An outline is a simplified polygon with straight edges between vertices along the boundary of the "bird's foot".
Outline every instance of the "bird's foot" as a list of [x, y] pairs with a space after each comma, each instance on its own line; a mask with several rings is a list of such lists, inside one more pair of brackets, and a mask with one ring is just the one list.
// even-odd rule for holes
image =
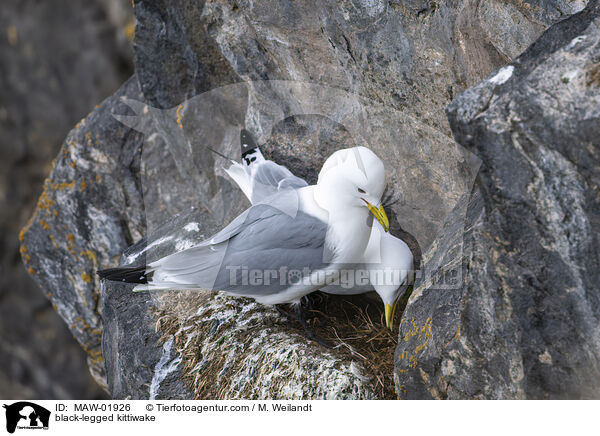
[[[319, 303], [322, 303], [323, 299], [322, 295], [317, 293], [313, 293], [304, 296], [301, 300], [301, 303], [305, 309], [305, 310], [309, 312], [317, 318], [322, 324], [327, 324], [328, 320], [326, 316], [324, 315], [322, 311], [318, 310]], [[315, 300], [317, 300], [317, 306], [315, 306]]]
[[333, 349], [334, 347], [320, 339], [316, 336], [310, 327], [303, 313], [302, 306], [299, 302], [295, 304], [292, 304], [293, 312], [293, 316], [289, 311], [284, 308], [282, 304], [278, 304], [274, 305], [275, 308], [281, 316], [285, 318], [290, 321], [297, 321], [302, 327], [304, 331], [307, 338], [329, 349]]
[[311, 340], [326, 348], [331, 349], [335, 348], [333, 346], [327, 343], [316, 337], [314, 333], [308, 324], [302, 312], [301, 304], [294, 304], [294, 310], [296, 315], [296, 319], [302, 326], [305, 332], [306, 337]]
[[289, 312], [284, 309], [283, 304], [275, 304], [274, 306], [277, 311], [279, 314], [280, 315], [288, 320], [292, 320], [294, 319], [290, 316]]

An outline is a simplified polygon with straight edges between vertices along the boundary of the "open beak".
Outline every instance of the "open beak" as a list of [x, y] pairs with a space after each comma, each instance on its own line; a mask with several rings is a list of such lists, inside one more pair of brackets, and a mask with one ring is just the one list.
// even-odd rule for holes
[[372, 213], [382, 226], [385, 232], [389, 232], [389, 221], [387, 216], [382, 205], [378, 208], [373, 205], [364, 199], [362, 200], [366, 203], [369, 210]]
[[385, 304], [385, 316], [386, 326], [391, 330], [393, 329], [393, 325], [395, 310], [397, 305], [397, 301], [394, 301], [394, 303], [390, 305], [391, 304]]

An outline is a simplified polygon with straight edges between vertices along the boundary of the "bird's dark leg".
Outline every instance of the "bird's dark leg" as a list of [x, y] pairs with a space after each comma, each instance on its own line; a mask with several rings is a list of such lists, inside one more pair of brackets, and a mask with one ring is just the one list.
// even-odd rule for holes
[[308, 296], [310, 295], [306, 295], [302, 297], [301, 302], [300, 304], [304, 304], [304, 305], [308, 311], [311, 311], [313, 308], [313, 304], [311, 298]]
[[327, 348], [331, 349], [334, 348], [330, 345], [317, 338], [312, 331], [305, 318], [302, 311], [301, 304], [300, 303], [296, 304], [293, 304], [295, 314], [297, 320], [302, 326], [308, 339], [309, 339]]
[[327, 319], [321, 311], [315, 309], [315, 301], [318, 297], [322, 301], [322, 296], [315, 293], [311, 293], [303, 297], [301, 301], [304, 306], [308, 312], [315, 314], [318, 319], [324, 324], [327, 324]]
[[277, 311], [279, 314], [287, 319], [291, 319], [290, 314], [284, 309], [282, 304], [275, 304], [274, 306]]

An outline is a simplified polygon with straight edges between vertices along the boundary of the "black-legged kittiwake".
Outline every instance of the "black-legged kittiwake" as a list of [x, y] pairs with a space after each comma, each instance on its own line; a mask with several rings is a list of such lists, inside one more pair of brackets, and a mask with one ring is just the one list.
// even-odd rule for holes
[[[400, 239], [386, 232], [380, 223], [376, 221], [373, 225], [368, 244], [358, 263], [352, 267], [351, 273], [339, 280], [320, 289], [324, 292], [333, 294], [346, 295], [358, 294], [375, 290], [384, 303], [386, 325], [391, 329], [398, 299], [407, 289], [413, 268], [413, 256], [407, 244]], [[238, 185], [253, 205], [261, 201], [267, 197], [290, 186], [300, 187], [308, 185], [306, 181], [294, 175], [285, 167], [265, 158], [249, 132], [242, 130], [240, 137], [242, 152], [241, 164], [234, 161], [226, 171]], [[332, 154], [325, 162], [319, 174], [319, 180], [331, 169], [343, 164], [348, 159], [352, 158], [352, 149], [343, 149]], [[360, 276], [360, 271], [366, 271], [366, 276]]]
[[142, 267], [126, 266], [98, 271], [100, 278], [136, 284], [134, 290], [198, 289], [219, 290], [232, 295], [250, 297], [263, 304], [298, 303], [302, 297], [335, 281], [343, 268], [361, 258], [368, 244], [374, 216], [386, 230], [389, 222], [381, 204], [381, 199], [385, 186], [384, 164], [373, 152], [363, 146], [350, 149], [348, 159], [324, 173], [316, 185], [309, 186], [291, 174], [291, 183], [252, 205], [218, 233], [194, 246], [159, 259]]

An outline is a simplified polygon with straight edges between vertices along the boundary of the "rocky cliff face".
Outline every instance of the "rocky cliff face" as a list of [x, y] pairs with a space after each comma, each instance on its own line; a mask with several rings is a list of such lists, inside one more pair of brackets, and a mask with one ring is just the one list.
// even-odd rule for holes
[[[131, 43], [126, 38], [127, 23], [133, 18], [127, 0], [106, 0], [76, 4], [64, 1], [51, 2], [16, 1], [6, 0], [0, 12], [0, 144], [2, 155], [0, 162], [0, 295], [0, 398], [96, 398], [103, 393], [89, 375], [85, 355], [62, 320], [53, 309], [51, 304], [28, 274], [19, 255], [19, 230], [27, 221], [35, 207], [44, 178], [48, 176], [52, 161], [69, 130], [102, 99], [114, 92], [131, 73]], [[29, 253], [23, 253], [26, 261]]]
[[[583, 8], [584, 4], [550, 1], [538, 4], [494, 2], [344, 2], [180, 2], [136, 1], [135, 75], [73, 130], [62, 148], [31, 223], [23, 232], [23, 245], [36, 277], [91, 358], [92, 370], [116, 398], [273, 398], [390, 398], [395, 387], [400, 397], [455, 396], [507, 397], [513, 395], [542, 396], [532, 391], [482, 389], [498, 373], [484, 368], [487, 357], [442, 364], [441, 354], [469, 338], [486, 342], [494, 324], [460, 324], [463, 305], [478, 313], [492, 314], [480, 304], [491, 304], [486, 275], [494, 267], [469, 267], [474, 243], [480, 223], [495, 228], [485, 214], [490, 187], [516, 180], [512, 172], [485, 179], [486, 166], [472, 189], [479, 162], [491, 158], [457, 134], [459, 120], [449, 111], [456, 137], [468, 150], [455, 143], [444, 110], [456, 94], [512, 60], [552, 24]], [[186, 233], [168, 241], [161, 238], [178, 219], [197, 222], [196, 237], [209, 234], [245, 207], [245, 200], [219, 170], [223, 162], [200, 148], [185, 149], [189, 141], [203, 142], [233, 156], [240, 127], [255, 131], [267, 154], [309, 180], [315, 176], [325, 157], [337, 149], [366, 142], [384, 159], [392, 201], [393, 231], [408, 240], [418, 259], [423, 252], [423, 274], [403, 317], [396, 355], [395, 384], [392, 380], [394, 337], [378, 343], [377, 313], [369, 312], [370, 299], [356, 299], [357, 315], [345, 316], [339, 300], [322, 299], [317, 308], [328, 315], [324, 330], [338, 347], [330, 351], [308, 341], [275, 312], [245, 300], [206, 295], [175, 293], [132, 295], [125, 286], [108, 284], [101, 290], [94, 270], [134, 257], [150, 242], [154, 254], [185, 242]], [[496, 312], [486, 320], [518, 323], [532, 312], [530, 303], [522, 302], [519, 311]], [[494, 361], [512, 377], [520, 378], [518, 355], [498, 353]], [[453, 104], [462, 113], [478, 113], [464, 96], [474, 93], [471, 89]], [[454, 371], [456, 384], [465, 383], [456, 395], [443, 385], [447, 371]], [[541, 63], [546, 51], [532, 48], [525, 55]], [[510, 212], [500, 199], [495, 210], [499, 220]], [[305, 110], [316, 94], [328, 104]], [[521, 352], [522, 341], [513, 334], [513, 351]], [[121, 256], [125, 249], [148, 234], [148, 239]], [[169, 225], [161, 223], [176, 212], [183, 214]], [[589, 5], [584, 16], [594, 16], [596, 5]], [[441, 280], [447, 292], [432, 292]], [[215, 89], [225, 86], [226, 93], [215, 96]], [[493, 256], [494, 251], [484, 248], [481, 256]], [[473, 298], [464, 299], [468, 282]], [[555, 31], [552, 41], [559, 41], [563, 32]]]
[[514, 62], [492, 73], [487, 79], [459, 95], [448, 108], [449, 121], [458, 142], [481, 157], [482, 164], [470, 202], [463, 234], [450, 226], [425, 257], [434, 269], [453, 268], [446, 260], [437, 261], [439, 251], [463, 242], [465, 251], [462, 261], [463, 282], [456, 289], [444, 290], [433, 284], [423, 284], [415, 291], [404, 313], [396, 359], [396, 380], [401, 398], [599, 398], [600, 362], [599, 224], [600, 89], [598, 79], [600, 52], [600, 7], [593, 1], [586, 10], [552, 27]]

